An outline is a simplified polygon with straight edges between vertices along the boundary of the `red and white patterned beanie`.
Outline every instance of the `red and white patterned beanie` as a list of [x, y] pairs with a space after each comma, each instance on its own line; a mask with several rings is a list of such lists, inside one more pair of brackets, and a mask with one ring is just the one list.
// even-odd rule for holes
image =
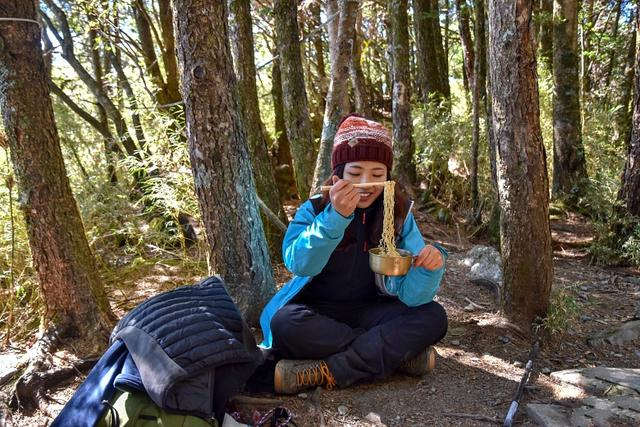
[[393, 160], [392, 140], [390, 132], [380, 123], [355, 115], [348, 115], [340, 124], [335, 136], [332, 151], [331, 161], [333, 170], [340, 165], [348, 162], [361, 161], [376, 161], [385, 164], [390, 172], [391, 171]]

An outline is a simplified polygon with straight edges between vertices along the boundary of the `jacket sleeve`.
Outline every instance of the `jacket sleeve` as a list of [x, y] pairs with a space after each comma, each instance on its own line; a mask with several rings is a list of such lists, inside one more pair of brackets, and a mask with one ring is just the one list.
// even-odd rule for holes
[[[384, 277], [385, 283], [385, 287], [390, 294], [395, 295], [408, 306], [417, 306], [431, 302], [440, 286], [441, 279], [445, 271], [445, 266], [443, 261], [443, 266], [436, 270], [429, 270], [423, 267], [411, 267], [409, 271], [406, 275], [393, 277], [389, 276]], [[397, 246], [398, 248], [407, 250], [416, 256], [426, 245], [415, 220], [411, 212], [405, 221]], [[436, 243], [432, 243], [441, 253], [445, 262], [448, 256], [448, 252], [443, 247]]]
[[328, 261], [330, 256], [342, 239], [346, 228], [353, 218], [353, 214], [346, 218], [332, 208], [330, 202], [325, 209], [316, 216], [311, 201], [306, 201], [298, 210], [289, 225], [283, 241], [283, 259], [286, 267], [297, 276], [313, 276], [319, 274]]

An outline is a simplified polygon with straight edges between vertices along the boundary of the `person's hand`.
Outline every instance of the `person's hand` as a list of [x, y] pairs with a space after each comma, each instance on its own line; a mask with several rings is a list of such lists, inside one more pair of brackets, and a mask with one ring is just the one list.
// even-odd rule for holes
[[360, 199], [358, 192], [351, 182], [341, 179], [334, 175], [332, 178], [333, 184], [329, 192], [330, 200], [335, 210], [343, 216], [346, 217], [350, 216], [354, 211]]
[[444, 261], [441, 252], [437, 248], [432, 245], [426, 245], [420, 252], [416, 257], [413, 262], [414, 267], [423, 267], [429, 270], [436, 270], [442, 267]]

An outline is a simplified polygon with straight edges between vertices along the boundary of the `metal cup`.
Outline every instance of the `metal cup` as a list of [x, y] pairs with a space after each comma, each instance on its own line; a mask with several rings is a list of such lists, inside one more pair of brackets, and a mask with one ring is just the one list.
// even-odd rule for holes
[[382, 248], [379, 247], [369, 250], [369, 263], [372, 270], [376, 273], [388, 276], [398, 276], [405, 275], [409, 270], [412, 264], [413, 258], [412, 254], [408, 251], [401, 249], [396, 249], [400, 256], [390, 256], [381, 254]]

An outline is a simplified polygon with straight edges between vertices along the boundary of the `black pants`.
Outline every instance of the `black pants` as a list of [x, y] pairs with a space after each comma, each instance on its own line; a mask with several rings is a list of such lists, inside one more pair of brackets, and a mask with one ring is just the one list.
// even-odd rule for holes
[[447, 329], [447, 320], [446, 313], [442, 306], [434, 302], [415, 307], [410, 307], [396, 299], [384, 298], [359, 307], [313, 307], [309, 305], [290, 303], [279, 310], [272, 319], [273, 348], [279, 357], [299, 359], [324, 359], [340, 387], [345, 387], [359, 381], [382, 378], [392, 373], [405, 361], [410, 359], [430, 345], [437, 343], [445, 336]]

